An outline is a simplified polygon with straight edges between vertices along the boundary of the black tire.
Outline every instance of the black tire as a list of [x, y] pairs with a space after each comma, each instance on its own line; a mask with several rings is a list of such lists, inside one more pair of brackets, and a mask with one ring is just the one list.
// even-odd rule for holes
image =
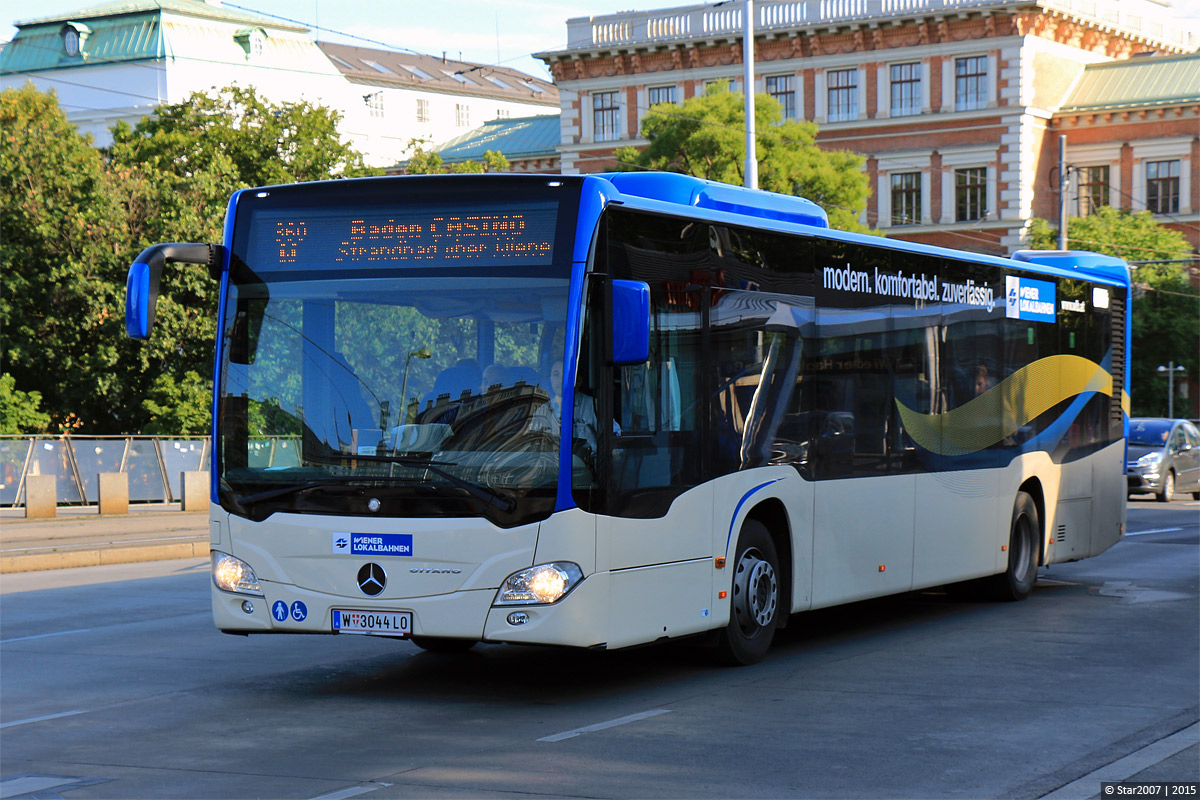
[[1157, 502], [1170, 502], [1175, 489], [1175, 477], [1172, 470], [1168, 470], [1164, 478], [1162, 491], [1156, 495]]
[[731, 610], [729, 623], [720, 633], [716, 646], [716, 656], [719, 662], [729, 665], [749, 665], [761, 661], [767, 653], [783, 610], [780, 574], [777, 552], [766, 527], [758, 521], [748, 520], [741, 529], [733, 561], [730, 592]]
[[1024, 492], [1018, 492], [1013, 509], [1008, 550], [1008, 564], [1005, 571], [988, 579], [987, 585], [991, 595], [996, 599], [1008, 601], [1022, 600], [1029, 595], [1037, 579], [1037, 574], [1041, 531], [1038, 510], [1031, 496]]
[[465, 652], [477, 644], [477, 640], [440, 637], [418, 636], [412, 636], [411, 641], [420, 648], [429, 652], [448, 654]]

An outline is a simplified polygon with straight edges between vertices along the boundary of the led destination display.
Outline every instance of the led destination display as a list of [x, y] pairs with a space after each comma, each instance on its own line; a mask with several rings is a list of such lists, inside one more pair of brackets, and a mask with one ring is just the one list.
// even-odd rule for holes
[[557, 207], [555, 202], [504, 207], [399, 209], [382, 212], [360, 209], [344, 213], [322, 209], [287, 212], [273, 210], [255, 213], [252, 238], [260, 262], [293, 269], [321, 268], [334, 264], [430, 264], [486, 266], [517, 262], [536, 265], [552, 263]]

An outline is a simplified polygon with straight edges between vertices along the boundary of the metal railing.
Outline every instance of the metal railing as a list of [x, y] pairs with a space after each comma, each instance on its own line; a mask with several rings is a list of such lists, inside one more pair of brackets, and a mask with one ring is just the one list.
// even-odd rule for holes
[[[568, 52], [600, 47], [645, 45], [720, 35], [741, 35], [744, 5], [718, 5], [689, 6], [659, 10], [623, 12], [602, 16], [568, 19]], [[919, 15], [935, 15], [972, 10], [996, 10], [1017, 5], [1009, 0], [763, 0], [755, 4], [755, 30], [761, 33], [797, 28]], [[1188, 50], [1196, 48], [1197, 32], [1184, 25], [1170, 24], [1166, 9], [1151, 0], [1035, 0], [1034, 4], [1047, 10], [1064, 13], [1136, 36]]]
[[103, 473], [126, 473], [129, 477], [129, 502], [176, 502], [182, 498], [181, 471], [208, 471], [211, 451], [209, 437], [95, 436], [66, 436], [0, 436], [0, 506], [24, 506], [26, 478], [30, 476], [52, 476], [56, 478], [57, 502], [61, 505], [91, 505], [99, 502], [98, 474]]

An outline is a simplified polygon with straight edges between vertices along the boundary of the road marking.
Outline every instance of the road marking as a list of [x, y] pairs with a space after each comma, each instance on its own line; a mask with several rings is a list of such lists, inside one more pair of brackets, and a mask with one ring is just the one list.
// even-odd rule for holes
[[382, 782], [377, 782], [348, 788], [325, 794], [310, 799], [313, 800], [343, 800], [377, 790], [389, 786], [393, 784]]
[[582, 727], [540, 738], [536, 741], [545, 742], [556, 742], [575, 737], [585, 733], [607, 729], [663, 714], [670, 713], [670, 709], [655, 709], [608, 721]]
[[124, 706], [153, 701], [188, 694], [183, 691], [174, 691], [145, 697], [105, 704], [94, 708], [68, 711], [8, 722], [0, 724], [0, 730], [33, 723], [78, 715]]
[[1135, 536], [1160, 533], [1175, 532], [1183, 531], [1183, 527], [1171, 527], [1173, 528], [1156, 529], [1132, 532], [1126, 532], [1125, 536]]
[[140, 624], [148, 622], [157, 622], [166, 619], [183, 619], [191, 617], [210, 617], [209, 612], [196, 612], [198, 613], [187, 614], [164, 618], [155, 618], [123, 623], [117, 623], [89, 628], [44, 633], [4, 639], [0, 640], [0, 645], [12, 643], [58, 636], [90, 632], [124, 626]]
[[11, 727], [37, 722], [87, 713], [87, 710], [77, 710], [73, 711], [62, 712], [21, 720], [11, 721], [6, 723], [0, 724], [0, 729], [5, 729]]
[[0, 800], [4, 799], [60, 787], [75, 783], [77, 779], [71, 777], [49, 776], [24, 776], [0, 782]]
[[1043, 796], [1040, 800], [1085, 800], [1100, 794], [1101, 782], [1112, 782], [1125, 780], [1147, 768], [1187, 748], [1200, 742], [1200, 723], [1194, 723], [1188, 727], [1169, 736], [1146, 746], [1059, 788], [1053, 792]]

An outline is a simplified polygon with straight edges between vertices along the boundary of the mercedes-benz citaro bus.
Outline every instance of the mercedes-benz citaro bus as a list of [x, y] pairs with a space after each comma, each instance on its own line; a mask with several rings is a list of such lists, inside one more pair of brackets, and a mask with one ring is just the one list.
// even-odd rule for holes
[[164, 262], [206, 263], [221, 284], [214, 381], [211, 484], [212, 607], [217, 628], [228, 633], [366, 634], [410, 639], [424, 649], [457, 650], [479, 642], [616, 648], [701, 635], [727, 663], [758, 662], [792, 613], [953, 583], [1011, 600], [1029, 595], [1039, 566], [1097, 555], [1123, 537], [1130, 273], [1119, 259], [1083, 252], [1021, 252], [1008, 259], [832, 230], [822, 209], [806, 200], [660, 172], [579, 176], [512, 175], [387, 177], [264, 187], [236, 192], [229, 204], [223, 244], [162, 244], [144, 250], [129, 273], [127, 327], [134, 339], [149, 337]]

